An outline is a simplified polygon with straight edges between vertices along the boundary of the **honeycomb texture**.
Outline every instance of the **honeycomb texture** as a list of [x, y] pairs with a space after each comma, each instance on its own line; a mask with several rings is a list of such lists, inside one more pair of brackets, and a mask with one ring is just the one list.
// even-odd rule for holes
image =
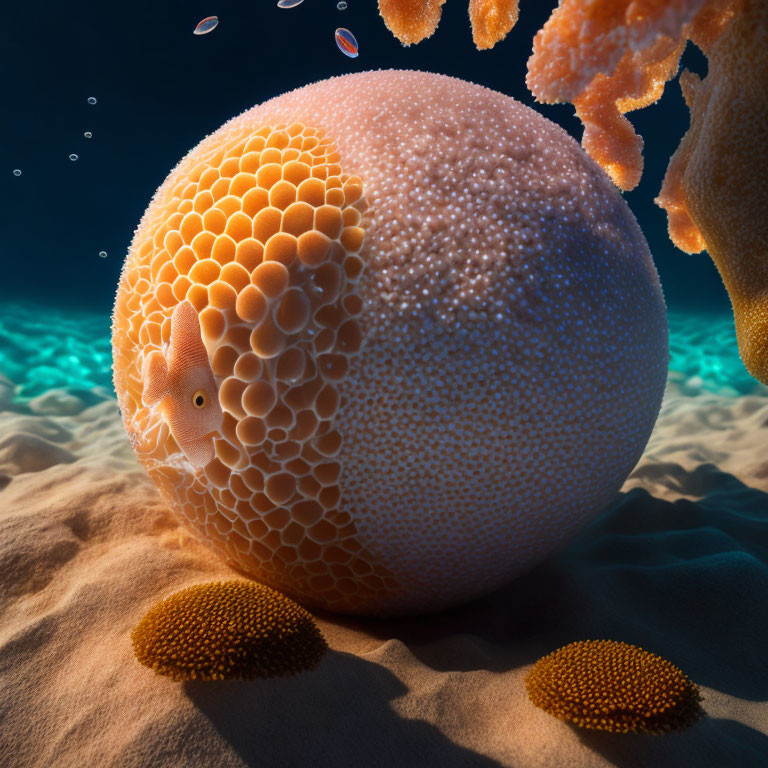
[[328, 648], [311, 615], [299, 605], [278, 592], [255, 582], [229, 581], [197, 585], [175, 593], [154, 606], [142, 619], [131, 633], [135, 655], [141, 663], [177, 681], [196, 679], [204, 680], [249, 679], [291, 675], [316, 667]]
[[[491, 590], [532, 566], [609, 504], [642, 452], [659, 410], [667, 369], [667, 329], [663, 297], [647, 246], [629, 210], [609, 180], [564, 131], [509, 97], [457, 79], [417, 72], [383, 71], [333, 78], [281, 96], [235, 117], [188, 154], [155, 195], [135, 235], [118, 288], [113, 324], [114, 377], [125, 426], [138, 457], [190, 530], [240, 569], [314, 608], [375, 615], [394, 615], [444, 608]], [[212, 462], [196, 470], [181, 452], [161, 411], [142, 402], [142, 360], [169, 344], [170, 316], [182, 300], [195, 305], [224, 415]]]
[[610, 640], [590, 640], [572, 643], [557, 650], [537, 662], [526, 677], [525, 684], [531, 702], [553, 716], [586, 729], [626, 733], [660, 733], [687, 728], [702, 715], [699, 688], [673, 664], [636, 646]]

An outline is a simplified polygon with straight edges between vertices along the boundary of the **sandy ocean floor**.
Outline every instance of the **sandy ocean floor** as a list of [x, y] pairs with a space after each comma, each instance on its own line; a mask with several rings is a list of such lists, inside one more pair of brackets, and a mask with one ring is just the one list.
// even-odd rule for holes
[[[661, 416], [645, 454], [614, 505], [554, 557], [501, 590], [463, 608], [429, 617], [387, 622], [318, 616], [331, 649], [317, 669], [293, 678], [251, 682], [174, 683], [142, 666], [133, 658], [129, 634], [146, 610], [167, 594], [191, 584], [239, 576], [183, 533], [131, 453], [107, 387], [58, 389], [19, 400], [19, 386], [0, 385], [0, 767], [73, 766], [169, 767], [302, 766], [512, 766], [516, 768], [570, 766], [766, 768], [768, 753], [768, 388], [754, 385], [710, 391], [699, 377], [672, 371]], [[605, 637], [637, 644], [674, 662], [701, 686], [706, 717], [686, 731], [661, 737], [583, 732], [553, 718], [528, 703], [523, 678], [535, 660], [569, 641]]]

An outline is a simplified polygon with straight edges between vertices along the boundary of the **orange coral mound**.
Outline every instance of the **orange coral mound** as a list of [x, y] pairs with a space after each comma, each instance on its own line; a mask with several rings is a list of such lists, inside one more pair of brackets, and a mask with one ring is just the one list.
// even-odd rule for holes
[[154, 606], [131, 632], [135, 656], [141, 663], [176, 681], [195, 680], [250, 679], [292, 675], [316, 667], [327, 650], [327, 645], [309, 612], [284, 595], [264, 585], [248, 581], [229, 581], [195, 585], [175, 593]]
[[[379, 11], [387, 27], [399, 41], [405, 45], [418, 43], [434, 34], [441, 18], [442, 6], [446, 0], [379, 0]], [[470, 0], [469, 11], [474, 43], [479, 50], [489, 49], [505, 37], [517, 21], [518, 15], [518, 0]]]
[[620, 733], [644, 733], [657, 734], [667, 731], [686, 729], [702, 715], [700, 690], [684, 673], [668, 661], [639, 647], [622, 642], [606, 640], [588, 640], [569, 644], [540, 659], [527, 675], [525, 682], [527, 693], [532, 703], [555, 717], [572, 723], [582, 728]]

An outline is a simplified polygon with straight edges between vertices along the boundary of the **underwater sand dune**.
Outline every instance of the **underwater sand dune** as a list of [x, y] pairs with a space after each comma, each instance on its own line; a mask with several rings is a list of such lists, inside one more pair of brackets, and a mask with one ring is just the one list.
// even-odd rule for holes
[[[89, 405], [74, 393], [48, 392], [44, 414], [18, 404], [0, 415], [0, 767], [45, 766], [446, 766], [764, 766], [768, 748], [768, 606], [768, 389], [737, 397], [706, 392], [690, 397], [673, 381], [667, 387], [663, 411], [644, 457], [629, 479], [618, 502], [555, 557], [494, 594], [459, 609], [421, 619], [383, 621], [317, 616], [331, 649], [316, 669], [293, 678], [248, 682], [174, 683], [142, 666], [133, 657], [129, 634], [146, 611], [167, 594], [197, 582], [240, 577], [181, 531], [131, 452], [112, 398]], [[635, 644], [671, 660], [701, 686], [706, 717], [682, 733], [659, 737], [580, 732], [530, 704], [522, 681], [535, 660], [567, 642], [607, 637]]]

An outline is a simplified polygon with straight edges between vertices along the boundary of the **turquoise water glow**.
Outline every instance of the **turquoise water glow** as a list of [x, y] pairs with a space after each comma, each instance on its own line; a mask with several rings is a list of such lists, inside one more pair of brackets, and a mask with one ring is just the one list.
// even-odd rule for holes
[[[31, 304], [0, 305], [0, 372], [15, 385], [14, 402], [23, 403], [51, 389], [88, 390], [97, 387], [113, 392], [111, 378], [110, 319], [105, 315], [56, 310]], [[738, 396], [763, 388], [745, 370], [738, 355], [732, 316], [728, 315], [699, 315], [670, 311], [670, 376], [681, 383], [689, 394], [709, 391], [731, 396]]]
[[24, 402], [52, 389], [89, 390], [95, 387], [107, 388], [112, 394], [111, 370], [110, 317], [99, 314], [57, 310], [32, 304], [6, 304], [0, 305], [0, 373], [15, 384], [14, 400]]

